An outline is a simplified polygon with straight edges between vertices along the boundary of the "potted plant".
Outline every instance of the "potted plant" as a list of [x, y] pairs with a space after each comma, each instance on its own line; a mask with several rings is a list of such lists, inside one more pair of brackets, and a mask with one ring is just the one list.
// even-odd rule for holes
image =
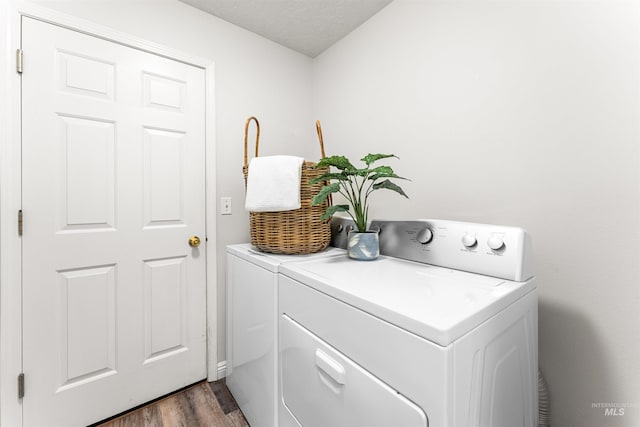
[[330, 205], [321, 218], [327, 220], [337, 212], [347, 212], [356, 224], [356, 231], [349, 232], [348, 243], [348, 253], [351, 258], [363, 260], [375, 259], [379, 255], [378, 232], [367, 231], [367, 225], [369, 209], [369, 197], [376, 190], [385, 189], [394, 191], [405, 197], [409, 198], [400, 187], [389, 179], [407, 179], [396, 175], [390, 166], [371, 166], [376, 162], [382, 159], [396, 157], [392, 154], [368, 154], [360, 160], [365, 162], [366, 168], [356, 168], [345, 156], [332, 156], [323, 158], [316, 166], [317, 168], [330, 166], [336, 169], [313, 179], [310, 183], [326, 182], [312, 201], [312, 205], [319, 205], [327, 199], [332, 193], [340, 193], [349, 203]]

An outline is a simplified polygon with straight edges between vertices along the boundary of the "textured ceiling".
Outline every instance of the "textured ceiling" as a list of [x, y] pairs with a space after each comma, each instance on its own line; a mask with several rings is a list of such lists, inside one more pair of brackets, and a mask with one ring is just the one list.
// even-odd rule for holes
[[315, 57], [353, 30], [391, 2], [393, 0], [180, 0], [183, 2], [276, 42], [311, 57]]

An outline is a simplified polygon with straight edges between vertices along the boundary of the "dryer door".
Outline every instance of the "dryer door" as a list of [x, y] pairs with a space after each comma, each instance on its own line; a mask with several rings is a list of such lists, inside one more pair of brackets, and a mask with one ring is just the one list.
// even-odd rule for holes
[[326, 343], [286, 315], [280, 317], [281, 349], [282, 402], [290, 414], [282, 414], [285, 418], [292, 415], [302, 427], [351, 427], [355, 426], [382, 427], [394, 426], [413, 427], [428, 427], [428, 418], [420, 408], [367, 371]]

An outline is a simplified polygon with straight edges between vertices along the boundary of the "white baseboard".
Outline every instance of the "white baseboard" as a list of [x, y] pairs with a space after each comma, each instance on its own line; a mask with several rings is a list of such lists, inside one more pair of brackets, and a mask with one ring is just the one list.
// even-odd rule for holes
[[218, 380], [226, 377], [226, 371], [227, 363], [226, 361], [222, 361], [218, 363], [217, 368], [217, 378]]

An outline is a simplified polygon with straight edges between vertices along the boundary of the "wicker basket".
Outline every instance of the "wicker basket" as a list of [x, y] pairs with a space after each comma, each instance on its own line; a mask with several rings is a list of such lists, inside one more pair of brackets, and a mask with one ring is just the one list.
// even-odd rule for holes
[[[327, 247], [330, 241], [330, 226], [328, 221], [320, 219], [329, 205], [329, 200], [318, 206], [311, 206], [312, 199], [322, 187], [323, 183], [309, 185], [309, 180], [328, 172], [328, 168], [315, 169], [315, 163], [304, 161], [302, 166], [300, 190], [301, 208], [295, 210], [275, 212], [250, 212], [250, 233], [252, 245], [264, 252], [283, 254], [305, 254], [317, 252]], [[255, 122], [257, 129], [256, 133], [255, 156], [258, 157], [260, 129], [259, 121], [254, 117], [250, 117], [245, 124], [244, 151], [244, 163], [243, 170], [246, 186], [248, 174], [248, 131], [251, 120]], [[316, 124], [320, 143], [322, 157], [325, 156], [319, 120]]]

